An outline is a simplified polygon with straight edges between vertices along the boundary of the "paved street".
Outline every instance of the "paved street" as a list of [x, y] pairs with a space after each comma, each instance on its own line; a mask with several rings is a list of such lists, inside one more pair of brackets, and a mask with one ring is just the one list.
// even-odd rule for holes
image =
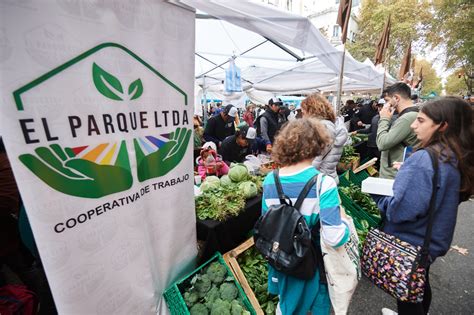
[[[431, 268], [430, 275], [430, 281], [433, 293], [433, 299], [430, 310], [430, 315], [445, 314], [474, 314], [474, 240], [473, 236], [474, 216], [474, 200], [461, 204], [459, 212], [456, 229], [452, 245], [468, 249], [468, 254], [465, 256], [455, 250], [451, 249], [446, 256], [437, 259]], [[370, 283], [367, 279], [363, 278], [360, 282], [352, 301], [349, 314], [353, 315], [364, 314], [381, 314], [382, 307], [386, 307], [396, 310], [396, 302], [388, 295]]]

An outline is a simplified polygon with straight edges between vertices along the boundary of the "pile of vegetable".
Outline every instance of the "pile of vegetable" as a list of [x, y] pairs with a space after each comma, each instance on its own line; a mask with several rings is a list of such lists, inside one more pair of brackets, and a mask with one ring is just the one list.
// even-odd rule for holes
[[367, 212], [376, 218], [380, 218], [380, 211], [372, 198], [369, 194], [362, 192], [360, 187], [356, 185], [351, 183], [349, 187], [340, 187], [340, 190], [350, 197], [353, 201]]
[[[359, 186], [352, 183], [347, 187], [339, 187], [339, 190], [352, 200], [356, 204], [362, 208], [366, 213], [366, 214], [373, 218], [376, 222], [381, 220], [380, 212], [376, 204], [371, 197], [367, 194], [362, 192]], [[360, 243], [359, 244], [361, 248], [363, 244], [370, 228], [369, 222], [366, 220], [356, 215], [352, 215], [349, 210], [347, 215], [350, 215], [357, 224], [355, 224]]]
[[234, 281], [233, 277], [228, 275], [226, 267], [218, 262], [213, 262], [207, 268], [203, 268], [200, 273], [194, 275], [189, 284], [190, 284], [184, 291], [182, 295], [191, 315], [248, 315], [252, 314], [246, 308], [243, 302], [239, 296], [239, 291]]
[[196, 214], [198, 218], [202, 220], [209, 219], [213, 220], [224, 221], [231, 217], [236, 216], [245, 209], [245, 200], [257, 196], [262, 190], [262, 178], [258, 176], [254, 176], [249, 174], [246, 167], [240, 163], [232, 166], [228, 174], [219, 178], [215, 176], [208, 176], [202, 183], [200, 188], [203, 193], [195, 199]]
[[353, 146], [349, 145], [347, 145], [343, 147], [343, 152], [340, 159], [340, 162], [346, 164], [351, 163], [351, 162], [359, 157], [356, 152]]
[[268, 274], [267, 263], [263, 256], [253, 246], [238, 256], [237, 260], [241, 269], [265, 314], [275, 314], [276, 307], [278, 302], [278, 296], [270, 295], [267, 290], [268, 286]]
[[357, 144], [364, 141], [367, 141], [368, 137], [368, 134], [351, 134], [351, 138], [352, 144]]

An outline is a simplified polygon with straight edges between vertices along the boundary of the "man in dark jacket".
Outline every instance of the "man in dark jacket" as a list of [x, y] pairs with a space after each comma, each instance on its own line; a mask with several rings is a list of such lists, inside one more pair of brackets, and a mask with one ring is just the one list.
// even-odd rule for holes
[[257, 118], [256, 124], [257, 130], [257, 134], [259, 138], [259, 142], [264, 144], [267, 152], [271, 152], [273, 142], [276, 135], [278, 131], [286, 120], [279, 114], [280, 108], [284, 105], [280, 98], [273, 98], [268, 101], [268, 106], [265, 112]]
[[252, 153], [251, 146], [252, 148], [252, 143], [256, 137], [256, 131], [253, 127], [243, 126], [237, 131], [235, 135], [227, 137], [222, 143], [221, 147], [218, 151], [224, 161], [228, 164], [235, 162], [240, 163], [244, 161], [246, 156]]
[[234, 121], [237, 114], [237, 109], [233, 105], [229, 104], [224, 109], [219, 115], [211, 117], [208, 121], [203, 134], [205, 141], [213, 141], [219, 149], [223, 140], [227, 137], [234, 134], [235, 130]]
[[377, 103], [377, 101], [371, 101], [369, 102], [364, 104], [354, 115], [351, 121], [351, 130], [356, 130], [364, 128], [364, 125], [371, 124], [372, 118], [376, 115], [378, 114]]
[[[372, 118], [370, 126], [367, 128], [355, 131], [354, 133], [359, 134], [368, 134], [367, 146], [368, 154], [368, 158], [371, 159], [374, 157], [377, 157], [376, 167], [377, 169], [379, 164], [380, 158], [380, 152], [377, 147], [376, 141], [379, 118], [381, 117], [377, 114]], [[377, 108], [379, 112], [385, 103], [385, 101], [382, 97], [377, 103]]]

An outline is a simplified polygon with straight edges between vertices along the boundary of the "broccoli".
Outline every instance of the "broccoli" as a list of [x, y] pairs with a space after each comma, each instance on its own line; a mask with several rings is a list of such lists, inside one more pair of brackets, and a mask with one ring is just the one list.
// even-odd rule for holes
[[231, 305], [231, 315], [242, 315], [242, 313], [244, 309], [241, 304], [240, 304], [238, 300], [232, 300]]
[[184, 293], [183, 297], [186, 304], [189, 307], [193, 306], [198, 300], [199, 298], [198, 294], [193, 290], [192, 291], [186, 292]]
[[212, 283], [208, 276], [204, 274], [205, 275], [200, 275], [197, 279], [194, 285], [195, 290], [196, 289], [199, 296], [200, 297], [204, 297], [210, 289], [212, 284]]
[[209, 277], [212, 282], [218, 284], [222, 283], [227, 275], [227, 271], [226, 267], [218, 262], [213, 262], [208, 268], [206, 273]]
[[230, 311], [231, 307], [231, 305], [228, 301], [224, 301], [221, 299], [216, 299], [213, 304], [212, 307], [210, 315], [231, 315]]
[[221, 285], [219, 290], [221, 299], [225, 300], [230, 302], [231, 301], [235, 299], [238, 295], [238, 290], [234, 283], [226, 282]]
[[209, 313], [209, 312], [206, 306], [200, 303], [196, 303], [190, 310], [190, 314], [193, 315], [208, 315]]
[[211, 309], [213, 304], [216, 299], [220, 298], [220, 295], [218, 287], [216, 285], [212, 285], [211, 289], [208, 292], [204, 298], [205, 302], [204, 304], [210, 309]]

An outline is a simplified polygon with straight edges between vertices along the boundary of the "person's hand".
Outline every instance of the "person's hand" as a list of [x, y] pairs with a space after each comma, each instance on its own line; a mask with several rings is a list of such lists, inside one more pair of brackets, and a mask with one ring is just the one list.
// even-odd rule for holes
[[53, 189], [72, 196], [90, 198], [98, 198], [129, 189], [133, 183], [128, 154], [125, 141], [122, 141], [120, 147], [118, 155], [114, 165], [102, 165], [82, 158], [78, 158], [71, 148], [63, 148], [57, 144], [54, 144], [49, 147], [38, 147], [35, 151], [36, 155], [30, 154], [24, 154], [19, 156], [19, 160], [32, 172]]
[[272, 145], [271, 144], [267, 144], [266, 147], [266, 151], [269, 153], [273, 152], [272, 151]]
[[342, 205], [340, 207], [340, 215], [342, 219], [347, 219], [347, 215]]
[[180, 163], [186, 151], [192, 132], [190, 129], [182, 128], [177, 128], [176, 131], [171, 133], [168, 141], [155, 152], [145, 156], [136, 138], [134, 141], [137, 163], [137, 173], [139, 181], [142, 182], [146, 180], [164, 175], [171, 171], [174, 167]]
[[394, 162], [392, 166], [394, 169], [399, 170], [403, 164], [403, 162]]
[[357, 131], [353, 131], [352, 133], [351, 131], [351, 135], [355, 136], [356, 134], [357, 136]]
[[385, 104], [382, 108], [379, 113], [380, 117], [380, 118], [384, 118], [391, 119], [393, 115], [393, 111], [391, 109], [389, 104]]
[[223, 162], [217, 162], [216, 165], [216, 169], [219, 170], [223, 167]]

